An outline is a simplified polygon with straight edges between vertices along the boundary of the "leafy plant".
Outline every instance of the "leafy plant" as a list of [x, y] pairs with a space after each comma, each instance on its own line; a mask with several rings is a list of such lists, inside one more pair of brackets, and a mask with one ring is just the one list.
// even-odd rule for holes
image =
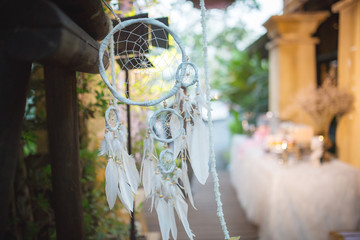
[[[14, 193], [10, 209], [10, 217], [6, 234], [6, 239], [56, 239], [55, 218], [52, 203], [52, 189], [50, 160], [47, 150], [47, 138], [44, 81], [43, 66], [34, 63], [30, 81], [30, 89], [28, 93], [21, 141], [20, 158], [18, 162], [14, 186]], [[103, 163], [98, 161], [97, 151], [88, 150], [89, 137], [87, 127], [87, 121], [99, 114], [103, 115], [108, 104], [109, 94], [104, 91], [105, 87], [96, 75], [77, 73], [78, 83], [77, 90], [79, 97], [80, 149], [80, 155], [82, 170], [82, 185], [85, 231], [86, 239], [101, 239], [112, 238], [123, 239], [127, 236], [128, 226], [114, 211], [110, 211], [107, 205], [104, 190], [104, 181], [98, 181], [95, 176], [99, 168], [104, 169]], [[116, 211], [122, 207], [118, 205]]]
[[224, 99], [227, 99], [231, 104], [231, 111], [234, 118], [230, 128], [233, 133], [242, 133], [242, 128], [234, 126], [240, 126], [244, 113], [252, 112], [250, 121], [254, 122], [256, 118], [259, 114], [267, 111], [268, 107], [268, 64], [266, 60], [262, 59], [258, 55], [251, 56], [245, 51], [233, 51], [230, 58], [226, 59], [219, 57], [217, 59], [220, 65], [216, 73], [216, 78], [213, 83], [214, 87], [220, 90]]

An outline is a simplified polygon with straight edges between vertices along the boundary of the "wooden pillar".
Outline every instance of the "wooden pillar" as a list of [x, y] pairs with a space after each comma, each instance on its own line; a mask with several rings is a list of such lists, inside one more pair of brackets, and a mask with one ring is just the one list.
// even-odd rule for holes
[[0, 112], [1, 110], [0, 117], [0, 239], [3, 239], [3, 235], [7, 224], [8, 212], [11, 195], [19, 151], [22, 125], [23, 120], [30, 73], [31, 71], [31, 62], [17, 61], [5, 55], [2, 48], [0, 48]]
[[337, 129], [336, 137], [339, 159], [359, 168], [360, 168], [360, 142], [359, 138], [360, 132], [360, 61], [360, 0], [343, 0], [333, 5], [332, 10], [339, 13], [339, 34], [338, 57], [338, 87], [341, 89], [345, 89], [351, 93], [352, 93], [355, 99], [354, 106], [354, 110], [340, 119]]
[[316, 83], [316, 55], [315, 46], [318, 41], [318, 39], [312, 37], [321, 22], [329, 16], [328, 12], [308, 12], [306, 13], [297, 13], [271, 17], [264, 24], [268, 31], [268, 35], [272, 41], [267, 45], [269, 52], [269, 105], [270, 111], [278, 113], [281, 119], [290, 120], [295, 122], [311, 124], [311, 119], [305, 112], [298, 108], [294, 108], [294, 97], [302, 90], [312, 86], [315, 87]]
[[46, 105], [47, 109], [47, 118], [49, 141], [49, 147], [51, 158], [52, 179], [53, 189], [53, 197], [56, 225], [57, 239], [62, 240], [79, 240], [84, 239], [83, 213], [81, 193], [81, 180], [79, 154], [78, 112], [76, 86], [76, 72], [58, 67], [52, 66], [45, 66]]

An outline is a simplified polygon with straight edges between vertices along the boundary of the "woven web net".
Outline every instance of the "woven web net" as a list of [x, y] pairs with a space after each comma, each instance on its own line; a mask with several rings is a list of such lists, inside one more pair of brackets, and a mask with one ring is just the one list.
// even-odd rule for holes
[[[174, 87], [176, 71], [182, 59], [182, 55], [179, 47], [171, 35], [164, 28], [141, 22], [137, 22], [115, 32], [113, 36], [114, 40], [115, 59], [121, 70], [117, 76], [117, 87], [124, 98], [129, 98], [134, 101], [142, 102], [157, 99], [164, 95]], [[130, 95], [126, 89], [126, 82], [130, 87]]]

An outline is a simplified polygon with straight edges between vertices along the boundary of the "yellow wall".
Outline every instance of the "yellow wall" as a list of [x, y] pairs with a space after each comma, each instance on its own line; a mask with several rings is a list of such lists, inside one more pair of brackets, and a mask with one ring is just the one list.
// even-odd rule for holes
[[354, 94], [355, 100], [355, 107], [353, 111], [341, 118], [337, 130], [337, 142], [339, 157], [341, 160], [359, 168], [360, 168], [360, 96], [359, 98], [360, 90], [360, 0], [345, 0], [334, 4], [332, 10], [335, 12], [339, 12], [339, 35], [338, 58], [338, 84], [339, 88], [346, 89]]
[[309, 13], [297, 13], [277, 16], [273, 16], [263, 25], [267, 28], [269, 37], [272, 41], [267, 46], [269, 53], [269, 110], [279, 114], [282, 120], [290, 120], [294, 122], [312, 124], [310, 117], [293, 102], [299, 92], [310, 87], [315, 87], [316, 83], [316, 54], [315, 47], [318, 39], [312, 37], [312, 35], [317, 29], [320, 23], [327, 18], [329, 12], [313, 12]]

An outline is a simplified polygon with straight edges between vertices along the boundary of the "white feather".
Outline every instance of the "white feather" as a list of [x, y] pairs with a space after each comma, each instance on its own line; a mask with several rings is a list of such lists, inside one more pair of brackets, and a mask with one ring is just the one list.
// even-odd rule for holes
[[105, 156], [109, 155], [109, 152], [107, 144], [105, 140], [106, 139], [102, 140], [100, 145], [100, 149], [99, 149], [100, 151], [98, 155], [101, 156]]
[[119, 138], [115, 138], [112, 143], [113, 145], [114, 154], [116, 155], [120, 155], [120, 151], [121, 152], [123, 148], [121, 142], [117, 139]]
[[151, 193], [151, 188], [152, 184], [151, 184], [153, 176], [155, 175], [154, 172], [153, 166], [150, 160], [145, 159], [142, 163], [142, 170], [141, 168], [142, 176], [141, 174], [142, 179], [142, 183], [144, 188], [146, 198], [147, 197], [149, 197]]
[[136, 163], [134, 157], [130, 155], [126, 152], [124, 150], [123, 155], [123, 157], [125, 172], [127, 179], [133, 192], [136, 193], [138, 188], [139, 182], [140, 184], [140, 179], [138, 171], [136, 167]]
[[133, 204], [134, 200], [133, 193], [132, 193], [130, 185], [128, 184], [126, 176], [121, 167], [118, 167], [119, 179], [120, 192], [119, 197], [122, 202], [129, 211], [132, 212], [133, 210]]
[[110, 131], [106, 133], [105, 136], [106, 148], [108, 152], [108, 155], [112, 155], [114, 153], [112, 145], [113, 145], [113, 139], [114, 139], [113, 135]]
[[192, 122], [186, 122], [186, 140], [188, 149], [189, 151], [191, 147], [191, 143], [192, 135], [193, 127], [191, 123]]
[[169, 216], [168, 211], [167, 204], [163, 198], [160, 198], [157, 205], [156, 209], [158, 217], [162, 238], [163, 240], [167, 240], [169, 239], [170, 229], [170, 223], [168, 218]]
[[168, 201], [167, 206], [168, 206], [168, 210], [169, 222], [172, 236], [174, 240], [178, 239], [177, 238], [177, 228], [175, 218], [174, 210], [174, 206], [172, 202], [173, 201]]
[[210, 109], [210, 108], [207, 103], [205, 99], [205, 97], [199, 86], [197, 89], [198, 94], [199, 93], [201, 93], [196, 95], [195, 100], [200, 111], [201, 112], [202, 107], [203, 107], [209, 111]]
[[[181, 126], [179, 118], [175, 115], [172, 115], [170, 121], [170, 130], [171, 134], [173, 137], [177, 135], [180, 130], [180, 126]], [[185, 142], [184, 140], [181, 136], [174, 140], [173, 155], [175, 160], [176, 159], [181, 150], [185, 148]]]
[[209, 174], [209, 151], [208, 136], [207, 129], [203, 121], [200, 117], [197, 117], [193, 119], [194, 121], [194, 126], [192, 132], [191, 145], [189, 155], [190, 153], [190, 159], [193, 170], [196, 177], [201, 184], [205, 184]]
[[190, 182], [188, 177], [188, 173], [187, 164], [184, 160], [182, 163], [182, 170], [181, 179], [183, 183], [185, 192], [188, 196], [191, 204], [195, 210], [196, 208], [194, 204], [192, 193]]
[[118, 175], [116, 163], [112, 160], [114, 159], [109, 159], [105, 170], [105, 178], [106, 180], [105, 189], [108, 205], [109, 203], [109, 208], [112, 209], [113, 208], [116, 201], [118, 188], [118, 183], [119, 185], [118, 179]]
[[175, 201], [175, 208], [178, 216], [182, 223], [187, 234], [189, 238], [189, 239], [193, 240], [194, 235], [195, 236], [192, 232], [190, 228], [189, 223], [187, 219], [187, 215], [188, 207], [186, 203], [183, 199], [178, 197]]

